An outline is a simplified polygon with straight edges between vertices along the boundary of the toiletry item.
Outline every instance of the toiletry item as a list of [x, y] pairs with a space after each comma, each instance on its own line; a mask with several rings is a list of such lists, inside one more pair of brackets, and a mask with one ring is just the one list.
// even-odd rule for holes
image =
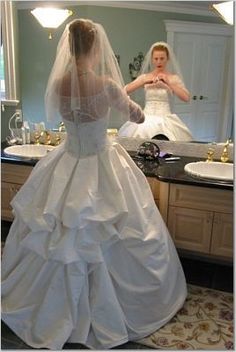
[[168, 158], [172, 156], [173, 154], [172, 153], [168, 153], [163, 151], [160, 151], [160, 156], [159, 154], [160, 158]]
[[180, 160], [180, 157], [176, 156], [177, 157], [171, 157], [165, 158], [165, 161], [168, 162], [176, 161]]
[[23, 127], [22, 125], [21, 130], [22, 144], [26, 144], [26, 133], [24, 125]]
[[31, 140], [30, 142], [30, 129], [28, 121], [24, 121], [23, 125], [25, 129], [26, 143], [26, 144], [30, 144]]

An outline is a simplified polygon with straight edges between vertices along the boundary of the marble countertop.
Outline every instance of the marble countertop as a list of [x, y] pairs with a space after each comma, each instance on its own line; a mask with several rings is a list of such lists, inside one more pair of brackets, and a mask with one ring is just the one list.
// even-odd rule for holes
[[[137, 156], [136, 152], [132, 151], [128, 152], [136, 164], [143, 172], [147, 177], [155, 177], [159, 180], [163, 182], [185, 184], [206, 187], [233, 190], [233, 183], [229, 183], [215, 180], [211, 180], [196, 178], [187, 174], [184, 170], [184, 166], [188, 163], [196, 161], [206, 160], [198, 157], [186, 156], [179, 156], [178, 160], [171, 161], [167, 161], [163, 158], [158, 158], [160, 159], [154, 161], [146, 160]], [[1, 155], [1, 163], [7, 163], [23, 165], [33, 166], [39, 161], [34, 159], [28, 159], [17, 157], [8, 156], [3, 152], [4, 146], [2, 144]]]

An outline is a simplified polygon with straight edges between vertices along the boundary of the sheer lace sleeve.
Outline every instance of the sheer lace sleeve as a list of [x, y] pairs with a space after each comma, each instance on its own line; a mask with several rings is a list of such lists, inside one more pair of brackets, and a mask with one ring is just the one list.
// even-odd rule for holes
[[140, 123], [142, 123], [145, 119], [144, 113], [139, 105], [130, 99], [126, 92], [121, 88], [113, 81], [109, 80], [108, 84], [107, 85], [107, 94], [110, 106], [121, 112], [125, 115], [128, 114], [129, 120], [133, 122]]
[[184, 83], [178, 75], [173, 75], [171, 78], [171, 83], [174, 84], [175, 84], [184, 89], [187, 91], [188, 91], [184, 84]]

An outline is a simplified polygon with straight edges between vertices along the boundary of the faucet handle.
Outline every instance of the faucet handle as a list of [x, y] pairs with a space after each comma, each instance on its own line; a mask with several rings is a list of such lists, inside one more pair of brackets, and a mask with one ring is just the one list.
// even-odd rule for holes
[[229, 158], [229, 154], [228, 149], [230, 141], [231, 140], [227, 140], [225, 145], [224, 146], [223, 151], [221, 157], [221, 162], [225, 163], [228, 162]]
[[206, 162], [212, 162], [213, 161], [214, 149], [213, 148], [209, 148], [207, 154], [207, 158]]
[[60, 122], [59, 127], [58, 131], [59, 129], [59, 132], [65, 132], [65, 127], [64, 122]]
[[40, 137], [40, 133], [36, 131], [34, 134], [35, 143], [33, 144], [40, 145], [40, 140], [39, 142]]
[[61, 138], [59, 134], [56, 134], [55, 139], [56, 140], [55, 145], [59, 145], [61, 140]]

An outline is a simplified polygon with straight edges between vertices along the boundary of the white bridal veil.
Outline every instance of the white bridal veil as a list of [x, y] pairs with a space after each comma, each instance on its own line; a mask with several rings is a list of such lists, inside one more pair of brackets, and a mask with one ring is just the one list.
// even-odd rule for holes
[[63, 101], [67, 103], [67, 111], [82, 111], [92, 118], [102, 114], [103, 105], [98, 98], [109, 88], [110, 95], [113, 89], [114, 96], [119, 89], [119, 93], [123, 93], [122, 109], [118, 109], [122, 114], [122, 120], [127, 120], [129, 111], [129, 102], [128, 98], [123, 91], [124, 84], [118, 63], [102, 25], [93, 22], [87, 19], [77, 19], [67, 25], [58, 44], [55, 61], [49, 78], [45, 96], [45, 102], [46, 114], [48, 121], [60, 121]]
[[142, 64], [141, 71], [140, 69], [140, 74], [148, 73], [154, 69], [152, 61], [152, 57], [153, 49], [158, 46], [163, 46], [168, 49], [169, 56], [167, 64], [167, 71], [168, 71], [173, 74], [177, 74], [181, 79], [183, 82], [183, 78], [179, 64], [175, 55], [170, 45], [165, 42], [161, 41], [157, 42], [155, 42], [150, 48], [147, 53]]

